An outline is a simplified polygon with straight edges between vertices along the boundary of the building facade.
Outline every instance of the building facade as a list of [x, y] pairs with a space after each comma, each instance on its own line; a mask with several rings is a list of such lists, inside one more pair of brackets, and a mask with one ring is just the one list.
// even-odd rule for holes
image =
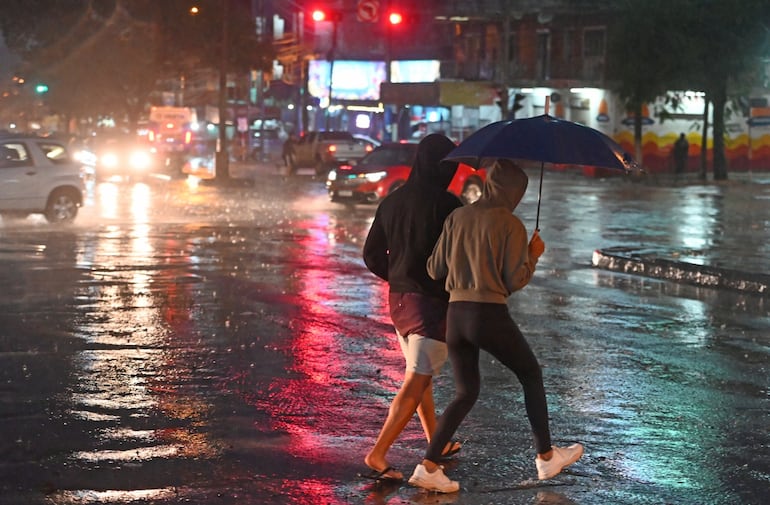
[[[547, 113], [594, 127], [616, 139], [630, 152], [634, 152], [633, 123], [608, 76], [607, 61], [608, 28], [617, 14], [617, 3], [606, 0], [423, 0], [417, 3], [398, 0], [339, 0], [305, 1], [253, 0], [258, 23], [276, 46], [278, 55], [273, 73], [263, 77], [256, 99], [262, 112], [269, 111], [296, 132], [317, 129], [344, 129], [386, 140], [417, 138], [433, 131], [444, 132], [458, 141], [489, 122]], [[643, 138], [643, 163], [650, 171], [670, 171], [673, 142], [683, 132], [690, 142], [689, 170], [698, 170], [703, 124], [704, 97], [695, 91], [677, 90], [679, 107], [672, 111], [663, 98], [644, 107]], [[727, 125], [726, 154], [732, 171], [770, 166], [770, 133], [767, 89], [759, 88], [747, 100], [751, 105], [732, 115]], [[322, 20], [312, 19], [316, 8], [325, 14]], [[400, 14], [399, 23], [390, 23], [390, 13]]]

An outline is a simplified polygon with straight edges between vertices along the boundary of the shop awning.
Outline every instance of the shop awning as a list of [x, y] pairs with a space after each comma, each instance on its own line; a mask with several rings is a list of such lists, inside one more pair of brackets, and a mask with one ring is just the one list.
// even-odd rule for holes
[[433, 82], [429, 83], [390, 83], [382, 82], [380, 98], [385, 105], [395, 105], [399, 106], [412, 105], [439, 106], [440, 89], [438, 83]]
[[441, 106], [450, 107], [456, 105], [475, 107], [482, 105], [494, 105], [498, 95], [496, 89], [493, 84], [487, 81], [439, 81], [428, 83], [381, 83], [381, 100], [384, 104], [401, 106], [408, 105]]

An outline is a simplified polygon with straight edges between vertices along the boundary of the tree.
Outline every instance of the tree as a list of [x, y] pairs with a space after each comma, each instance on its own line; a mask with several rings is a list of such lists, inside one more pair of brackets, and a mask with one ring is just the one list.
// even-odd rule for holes
[[[221, 0], [200, 0], [201, 13], [194, 17], [189, 11], [190, 1], [181, 0], [4, 0], [0, 5], [0, 25], [9, 47], [18, 52], [24, 62], [22, 70], [30, 83], [35, 77], [47, 83], [50, 89], [45, 99], [51, 108], [66, 116], [94, 117], [107, 116], [124, 119], [132, 126], [146, 107], [150, 96], [162, 78], [184, 75], [184, 71], [202, 66], [217, 68], [220, 62], [222, 33]], [[253, 15], [248, 12], [251, 3], [247, 0], [227, 0], [232, 2], [237, 14], [229, 18], [232, 47], [227, 69], [243, 71], [253, 68], [270, 68], [272, 64], [272, 50], [269, 43], [257, 39]]]
[[609, 55], [612, 76], [619, 81], [619, 91], [629, 109], [636, 112], [635, 139], [638, 157], [641, 151], [641, 128], [639, 111], [644, 103], [652, 101], [671, 89], [697, 89], [705, 92], [703, 147], [705, 151], [709, 103], [713, 104], [713, 167], [715, 179], [727, 179], [727, 171], [724, 147], [724, 122], [729, 93], [741, 79], [746, 79], [757, 62], [759, 53], [767, 36], [766, 22], [770, 9], [766, 0], [748, 0], [736, 3], [713, 0], [626, 0], [619, 8], [619, 20], [613, 27]]
[[[19, 52], [24, 62], [20, 70], [30, 82], [44, 81], [50, 87], [45, 99], [50, 108], [64, 117], [90, 117], [109, 116], [135, 123], [146, 102], [146, 98], [154, 87], [159, 69], [147, 55], [152, 55], [155, 45], [149, 23], [133, 15], [127, 8], [123, 0], [112, 2], [38, 0], [31, 2], [11, 2], [2, 5], [3, 30], [7, 34], [9, 45]], [[29, 15], [27, 9], [36, 9], [35, 15]]]
[[741, 82], [747, 80], [758, 82], [754, 69], [758, 67], [759, 56], [767, 37], [767, 21], [770, 17], [770, 9], [766, 0], [745, 0], [739, 3], [733, 3], [708, 0], [689, 0], [692, 7], [689, 11], [688, 25], [692, 26], [691, 35], [697, 45], [699, 70], [698, 75], [703, 77], [701, 85], [706, 94], [707, 100], [713, 104], [713, 175], [715, 180], [727, 179], [727, 167], [724, 141], [726, 108], [730, 91], [741, 87]]
[[684, 7], [683, 2], [675, 0], [624, 0], [618, 7], [618, 17], [610, 28], [608, 50], [608, 73], [627, 110], [634, 115], [635, 158], [642, 166], [642, 106], [665, 94], [672, 84], [682, 80], [682, 74], [687, 70], [682, 67], [682, 55], [691, 52], [689, 41], [682, 31], [679, 22], [681, 14], [678, 8]]
[[164, 35], [164, 63], [178, 75], [183, 75], [195, 67], [219, 68], [219, 114], [220, 118], [218, 150], [216, 160], [216, 179], [229, 180], [227, 138], [225, 130], [227, 105], [225, 92], [227, 74], [233, 72], [245, 72], [251, 70], [271, 70], [275, 54], [271, 42], [259, 35], [249, 2], [242, 0], [201, 0], [194, 14], [189, 12], [189, 2], [169, 1], [159, 2], [161, 31]]

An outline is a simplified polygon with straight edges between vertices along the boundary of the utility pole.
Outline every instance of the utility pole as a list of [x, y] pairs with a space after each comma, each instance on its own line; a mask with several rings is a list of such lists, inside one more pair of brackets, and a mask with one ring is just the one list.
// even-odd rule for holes
[[219, 181], [224, 181], [229, 180], [230, 176], [229, 169], [229, 154], [227, 142], [226, 120], [227, 114], [227, 74], [229, 54], [229, 22], [230, 0], [222, 0], [222, 14], [221, 53], [219, 73], [219, 94], [218, 98], [219, 118], [219, 134], [215, 162], [215, 179]]

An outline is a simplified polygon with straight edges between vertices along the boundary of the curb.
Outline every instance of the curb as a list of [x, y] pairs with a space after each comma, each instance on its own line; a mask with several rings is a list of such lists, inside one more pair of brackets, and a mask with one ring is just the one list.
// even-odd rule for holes
[[652, 253], [643, 253], [629, 247], [614, 247], [595, 251], [592, 257], [592, 266], [603, 269], [701, 286], [729, 289], [752, 294], [767, 295], [770, 291], [770, 275], [733, 270], [659, 258]]

